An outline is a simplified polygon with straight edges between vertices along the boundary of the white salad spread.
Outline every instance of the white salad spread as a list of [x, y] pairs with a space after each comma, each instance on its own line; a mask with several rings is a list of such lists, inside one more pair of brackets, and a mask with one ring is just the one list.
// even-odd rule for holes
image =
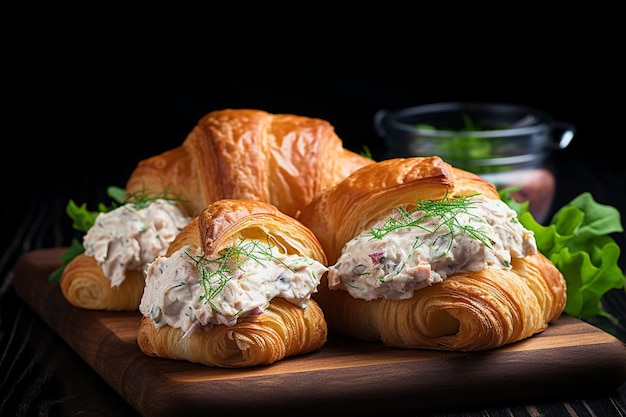
[[355, 298], [367, 300], [382, 298], [399, 300], [411, 298], [416, 290], [441, 282], [451, 273], [476, 271], [488, 268], [510, 268], [510, 259], [536, 253], [537, 249], [533, 231], [528, 230], [518, 221], [516, 212], [500, 200], [489, 199], [479, 195], [436, 202], [423, 202], [413, 211], [395, 210], [384, 219], [346, 243], [336, 264], [329, 267], [328, 278], [330, 288], [338, 288], [342, 286]]
[[227, 249], [214, 259], [205, 258], [199, 248], [183, 247], [169, 257], [159, 256], [147, 267], [146, 284], [139, 308], [143, 315], [152, 319], [156, 327], [167, 325], [182, 329], [186, 335], [196, 331], [211, 329], [215, 325], [234, 326], [240, 316], [261, 314], [274, 297], [281, 297], [303, 308], [307, 306], [312, 293], [316, 292], [322, 275], [328, 270], [326, 266], [313, 259], [296, 255], [287, 255], [278, 250], [278, 246], [265, 244], [255, 240], [242, 240], [238, 245]]
[[175, 203], [169, 200], [159, 199], [145, 204], [125, 204], [109, 212], [103, 212], [98, 215], [93, 225], [87, 232], [83, 239], [83, 244], [86, 255], [94, 257], [107, 277], [111, 280], [111, 287], [117, 287], [124, 281], [126, 270], [135, 270], [144, 271], [148, 263], [154, 260], [157, 256], [165, 254], [168, 247], [184, 226], [188, 224], [191, 219], [182, 212]]

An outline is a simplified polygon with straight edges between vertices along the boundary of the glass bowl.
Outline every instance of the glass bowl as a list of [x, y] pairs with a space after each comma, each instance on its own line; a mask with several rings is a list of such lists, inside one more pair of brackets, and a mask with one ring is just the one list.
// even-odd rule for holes
[[384, 158], [416, 156], [438, 156], [455, 167], [477, 173], [500, 189], [518, 185], [523, 188], [513, 196], [519, 201], [528, 199], [531, 211], [536, 220], [543, 221], [550, 209], [554, 193], [554, 177], [548, 160], [551, 153], [566, 148], [575, 135], [575, 127], [571, 123], [556, 121], [547, 113], [537, 108], [503, 103], [449, 102], [423, 105], [392, 111], [381, 109], [374, 115], [374, 126], [378, 135], [384, 140], [387, 149]]

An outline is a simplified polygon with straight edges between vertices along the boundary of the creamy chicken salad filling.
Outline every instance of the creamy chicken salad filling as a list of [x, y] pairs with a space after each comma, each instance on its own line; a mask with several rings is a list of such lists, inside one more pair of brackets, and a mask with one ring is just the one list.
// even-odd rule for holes
[[208, 330], [215, 325], [234, 326], [239, 317], [263, 313], [274, 297], [281, 297], [302, 308], [307, 306], [312, 293], [316, 292], [322, 275], [328, 270], [326, 266], [316, 260], [302, 256], [285, 254], [279, 246], [254, 240], [243, 240], [236, 246], [223, 250], [218, 257], [211, 259], [205, 257], [199, 248], [185, 247], [173, 253], [171, 257], [159, 256], [146, 269], [146, 285], [139, 309], [143, 315], [151, 318], [157, 328], [166, 325], [183, 329], [186, 335], [198, 330]]
[[490, 199], [480, 195], [447, 199], [440, 202], [418, 202], [416, 209], [408, 211], [400, 207], [390, 212], [388, 216], [346, 243], [340, 256], [335, 264], [329, 267], [328, 278], [330, 288], [344, 288], [355, 298], [370, 300], [384, 297], [397, 300], [411, 298], [416, 290], [441, 282], [451, 274], [458, 272], [477, 271], [486, 268], [511, 268], [510, 259], [536, 253], [537, 249], [533, 231], [528, 230], [518, 221], [516, 212], [502, 201]]
[[86, 255], [94, 257], [103, 270], [105, 276], [111, 280], [111, 287], [117, 287], [125, 280], [127, 270], [135, 270], [144, 271], [148, 263], [153, 261], [157, 256], [165, 254], [170, 244], [183, 228], [192, 219], [183, 213], [175, 203], [169, 200], [158, 199], [147, 204], [125, 204], [109, 212], [103, 212], [98, 215], [93, 225], [87, 232], [83, 239], [83, 244]]

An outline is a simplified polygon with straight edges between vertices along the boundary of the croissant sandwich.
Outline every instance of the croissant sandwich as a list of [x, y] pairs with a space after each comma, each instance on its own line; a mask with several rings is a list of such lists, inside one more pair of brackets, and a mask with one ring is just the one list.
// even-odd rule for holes
[[146, 273], [146, 287], [139, 307], [142, 317], [137, 339], [140, 349], [147, 355], [193, 362], [217, 367], [234, 368], [270, 364], [286, 357], [311, 352], [322, 347], [327, 338], [327, 327], [322, 310], [310, 296], [316, 291], [322, 276], [327, 271], [325, 254], [314, 234], [299, 222], [268, 203], [252, 200], [224, 199], [211, 204], [185, 227], [171, 244], [165, 256], [157, 257], [148, 267]]
[[139, 162], [126, 183], [126, 199], [135, 204], [123, 206], [98, 218], [84, 240], [85, 253], [75, 258], [65, 269], [61, 279], [61, 288], [66, 299], [75, 306], [95, 310], [137, 310], [144, 287], [143, 273], [148, 263], [164, 253], [175, 236], [189, 221], [211, 203], [225, 198], [258, 200], [270, 203], [285, 213], [294, 216], [316, 195], [362, 166], [370, 164], [374, 161], [344, 148], [332, 125], [324, 120], [286, 114], [272, 114], [258, 110], [238, 110], [228, 109], [209, 113], [202, 118], [180, 146]]
[[122, 205], [111, 211], [100, 213], [92, 226], [83, 237], [84, 252], [78, 255], [67, 264], [61, 277], [60, 286], [64, 297], [75, 306], [92, 310], [131, 311], [137, 310], [145, 284], [144, 271], [148, 263], [166, 252], [170, 244], [191, 219], [176, 201], [163, 198], [155, 198]]
[[527, 338], [543, 330], [562, 313], [566, 300], [565, 280], [557, 268], [537, 250], [534, 235], [517, 221], [516, 213], [501, 200], [494, 186], [476, 175], [453, 167], [436, 157], [416, 157], [382, 161], [358, 170], [344, 180], [315, 197], [298, 218], [316, 234], [328, 258], [329, 268], [314, 297], [323, 309], [330, 331], [363, 340], [376, 341], [394, 347], [463, 351], [479, 351], [495, 348]]

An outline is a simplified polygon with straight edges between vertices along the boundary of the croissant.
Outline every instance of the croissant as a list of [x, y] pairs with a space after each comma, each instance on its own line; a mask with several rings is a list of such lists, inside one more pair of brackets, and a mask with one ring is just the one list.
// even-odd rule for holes
[[297, 218], [315, 233], [327, 255], [329, 268], [314, 296], [324, 311], [329, 330], [357, 339], [381, 342], [386, 345], [403, 348], [463, 351], [479, 351], [491, 349], [522, 340], [542, 331], [563, 312], [566, 300], [565, 280], [557, 268], [537, 250], [533, 233], [523, 228], [512, 211], [500, 199], [495, 187], [477, 175], [451, 166], [437, 156], [385, 160], [360, 169], [314, 198]]
[[208, 113], [198, 123], [189, 134], [181, 146], [140, 162], [127, 181], [126, 190], [130, 195], [147, 191], [159, 192], [166, 190], [172, 195], [182, 200], [182, 204], [191, 216], [196, 216], [210, 203], [224, 198], [261, 200], [270, 203], [289, 215], [294, 216], [317, 194], [362, 166], [372, 164], [373, 160], [344, 148], [332, 125], [324, 120], [288, 114], [272, 114], [261, 110], [245, 109], [226, 109]]
[[125, 279], [119, 286], [111, 287], [111, 280], [107, 278], [94, 257], [83, 254], [78, 255], [68, 263], [64, 270], [60, 283], [62, 294], [71, 304], [77, 307], [92, 310], [129, 311], [137, 310], [145, 284], [143, 272], [136, 270], [128, 270], [125, 275]]
[[[344, 148], [332, 125], [325, 120], [286, 114], [275, 115], [259, 110], [238, 110], [228, 109], [209, 113], [202, 118], [180, 146], [139, 162], [126, 183], [126, 199], [132, 201], [158, 196], [177, 201], [181, 211], [176, 217], [185, 216], [188, 220], [197, 215], [212, 202], [226, 198], [250, 199], [269, 202], [287, 214], [294, 216], [317, 194], [362, 166], [370, 164], [374, 161]], [[126, 279], [134, 282], [113, 282], [112, 277], [100, 268], [106, 259], [96, 262], [85, 255], [80, 255], [75, 265], [65, 269], [61, 279], [63, 294], [73, 305], [87, 309], [108, 310], [137, 310], [143, 289], [136, 270], [142, 271], [143, 265], [126, 272]], [[114, 255], [108, 254], [102, 258], [115, 259]], [[163, 250], [153, 256], [164, 254]], [[121, 247], [111, 242], [112, 247]]]
[[156, 259], [147, 269], [146, 286], [140, 305], [142, 316], [137, 338], [140, 349], [147, 355], [193, 362], [215, 367], [236, 368], [270, 364], [289, 356], [304, 354], [321, 348], [327, 340], [327, 327], [322, 310], [311, 297], [326, 269], [326, 256], [315, 235], [307, 228], [269, 203], [253, 200], [224, 199], [211, 204], [185, 227], [171, 244], [166, 255]]

